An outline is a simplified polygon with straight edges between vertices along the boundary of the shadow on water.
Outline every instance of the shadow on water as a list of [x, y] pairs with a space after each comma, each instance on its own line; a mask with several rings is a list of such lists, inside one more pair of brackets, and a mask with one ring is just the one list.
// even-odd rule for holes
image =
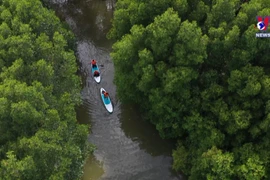
[[122, 124], [121, 126], [127, 137], [131, 138], [134, 141], [140, 142], [139, 143], [140, 148], [145, 150], [145, 151], [153, 156], [167, 155], [170, 156], [172, 152], [172, 149], [176, 147], [175, 146], [176, 142], [172, 140], [165, 140], [160, 137], [158, 132], [153, 125], [148, 122], [145, 121], [141, 116], [136, 106], [126, 104], [121, 106], [122, 113], [121, 114], [121, 119]]
[[110, 49], [113, 41], [109, 41], [106, 37], [107, 33], [111, 27], [111, 19], [113, 15], [113, 11], [112, 11], [114, 4], [114, 0], [56, 0], [52, 0], [53, 4], [55, 8], [57, 14], [61, 19], [66, 21], [71, 27], [79, 40], [86, 40], [90, 41], [100, 47]]
[[[81, 92], [83, 104], [76, 108], [78, 121], [83, 124], [91, 124], [91, 133], [89, 136], [89, 141], [97, 146], [97, 150], [94, 152], [94, 156], [89, 157], [84, 167], [84, 171], [83, 180], [148, 180], [174, 180], [183, 179], [182, 176], [173, 173], [171, 169], [172, 160], [171, 153], [175, 143], [173, 141], [163, 140], [160, 138], [154, 126], [147, 122], [143, 121], [135, 106], [129, 105], [121, 105], [116, 97], [116, 88], [113, 83], [114, 73], [114, 67], [110, 55], [112, 43], [106, 39], [106, 35], [111, 26], [111, 19], [113, 14], [112, 7], [112, 0], [52, 0], [52, 5], [55, 10], [57, 15], [63, 20], [67, 22], [77, 37], [77, 55], [80, 66], [80, 73], [82, 77], [83, 84], [83, 88]], [[104, 108], [100, 98], [99, 90], [102, 86], [109, 92], [114, 105], [114, 110], [113, 114], [109, 114]], [[99, 65], [105, 65], [100, 68], [102, 80], [100, 84], [96, 84], [90, 74], [90, 68], [89, 61], [92, 59], [96, 59]]]

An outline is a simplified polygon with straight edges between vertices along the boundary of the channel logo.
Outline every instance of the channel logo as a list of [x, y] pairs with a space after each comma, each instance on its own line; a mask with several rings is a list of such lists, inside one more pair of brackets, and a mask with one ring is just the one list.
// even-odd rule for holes
[[259, 38], [270, 38], [270, 33], [266, 33], [269, 23], [270, 19], [270, 16], [263, 17], [261, 16], [257, 16], [257, 29], [261, 31], [261, 33], [256, 33], [256, 37]]

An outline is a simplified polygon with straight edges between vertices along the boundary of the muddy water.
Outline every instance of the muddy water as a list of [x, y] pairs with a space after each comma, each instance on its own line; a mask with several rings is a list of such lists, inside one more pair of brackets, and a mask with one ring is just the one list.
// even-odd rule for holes
[[[168, 180], [183, 179], [178, 175], [174, 174], [171, 170], [172, 159], [171, 152], [174, 147], [174, 142], [162, 140], [153, 126], [147, 122], [143, 121], [135, 106], [131, 105], [124, 105], [119, 102], [116, 95], [116, 88], [113, 83], [114, 67], [109, 54], [111, 50], [112, 42], [106, 39], [106, 34], [111, 26], [110, 20], [112, 19], [114, 3], [110, 0], [81, 0], [59, 1], [52, 2], [54, 8], [59, 16], [69, 24], [78, 38], [77, 46], [78, 56], [81, 66], [81, 70], [84, 86], [82, 92], [83, 104], [78, 110], [78, 118], [81, 123], [90, 124], [92, 133], [89, 136], [89, 141], [96, 145], [97, 149], [92, 157], [89, 158], [85, 165], [83, 180], [110, 180]], [[99, 93], [101, 87], [105, 88], [110, 94], [115, 108], [113, 114], [108, 114], [102, 104]], [[92, 59], [96, 59], [101, 68], [102, 80], [100, 84], [96, 84], [90, 76], [90, 70], [89, 61]]]

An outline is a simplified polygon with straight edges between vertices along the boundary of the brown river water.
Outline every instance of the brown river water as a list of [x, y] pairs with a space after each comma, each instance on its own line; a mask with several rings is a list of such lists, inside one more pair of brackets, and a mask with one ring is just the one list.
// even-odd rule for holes
[[[91, 124], [91, 132], [89, 135], [89, 141], [97, 146], [97, 150], [94, 153], [87, 161], [84, 168], [84, 173], [83, 180], [181, 180], [185, 178], [180, 175], [175, 173], [171, 170], [172, 160], [171, 153], [174, 146], [175, 142], [167, 140], [163, 140], [159, 137], [158, 133], [153, 125], [144, 121], [134, 105], [121, 104], [117, 98], [116, 93], [116, 87], [113, 83], [114, 71], [114, 67], [109, 54], [111, 50], [112, 42], [106, 39], [106, 34], [109, 30], [111, 26], [111, 21], [113, 14], [114, 3], [113, 0], [52, 0], [51, 4], [60, 18], [68, 23], [77, 37], [77, 51], [83, 83], [83, 88], [81, 93], [83, 101], [82, 106], [78, 108], [77, 115], [79, 122], [85, 124]], [[109, 92], [114, 105], [114, 110], [113, 114], [109, 114], [105, 109], [100, 99], [99, 90], [102, 86]], [[90, 74], [90, 67], [89, 63], [91, 59], [96, 59], [100, 66], [102, 80], [100, 84], [96, 84]]]

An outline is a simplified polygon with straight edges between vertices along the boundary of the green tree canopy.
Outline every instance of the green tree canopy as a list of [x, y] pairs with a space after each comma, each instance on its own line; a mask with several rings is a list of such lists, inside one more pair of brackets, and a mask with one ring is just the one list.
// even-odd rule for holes
[[163, 138], [177, 138], [180, 142], [173, 154], [174, 161], [173, 166], [175, 170], [181, 171], [188, 175], [190, 179], [265, 179], [270, 176], [269, 155], [269, 122], [270, 74], [269, 39], [255, 38], [256, 28], [256, 16], [270, 16], [270, 5], [264, 0], [252, 0], [248, 1], [232, 0], [217, 0], [213, 1], [205, 0], [186, 1], [182, 0], [162, 1], [118, 0], [112, 26], [108, 37], [116, 40], [111, 55], [116, 68], [115, 79], [118, 95], [123, 102], [132, 102], [140, 104], [145, 115], [156, 127]]
[[77, 124], [75, 107], [80, 101], [80, 80], [76, 73], [77, 72], [76, 61], [72, 48], [74, 47], [74, 37], [71, 31], [67, 30], [56, 16], [53, 11], [44, 8], [39, 0], [4, 0], [0, 2], [0, 19], [1, 23], [0, 28], [0, 104], [0, 179], [7, 180], [19, 179], [23, 180], [48, 179], [80, 179], [82, 172], [82, 167], [91, 147], [87, 142], [88, 129], [86, 126]]

